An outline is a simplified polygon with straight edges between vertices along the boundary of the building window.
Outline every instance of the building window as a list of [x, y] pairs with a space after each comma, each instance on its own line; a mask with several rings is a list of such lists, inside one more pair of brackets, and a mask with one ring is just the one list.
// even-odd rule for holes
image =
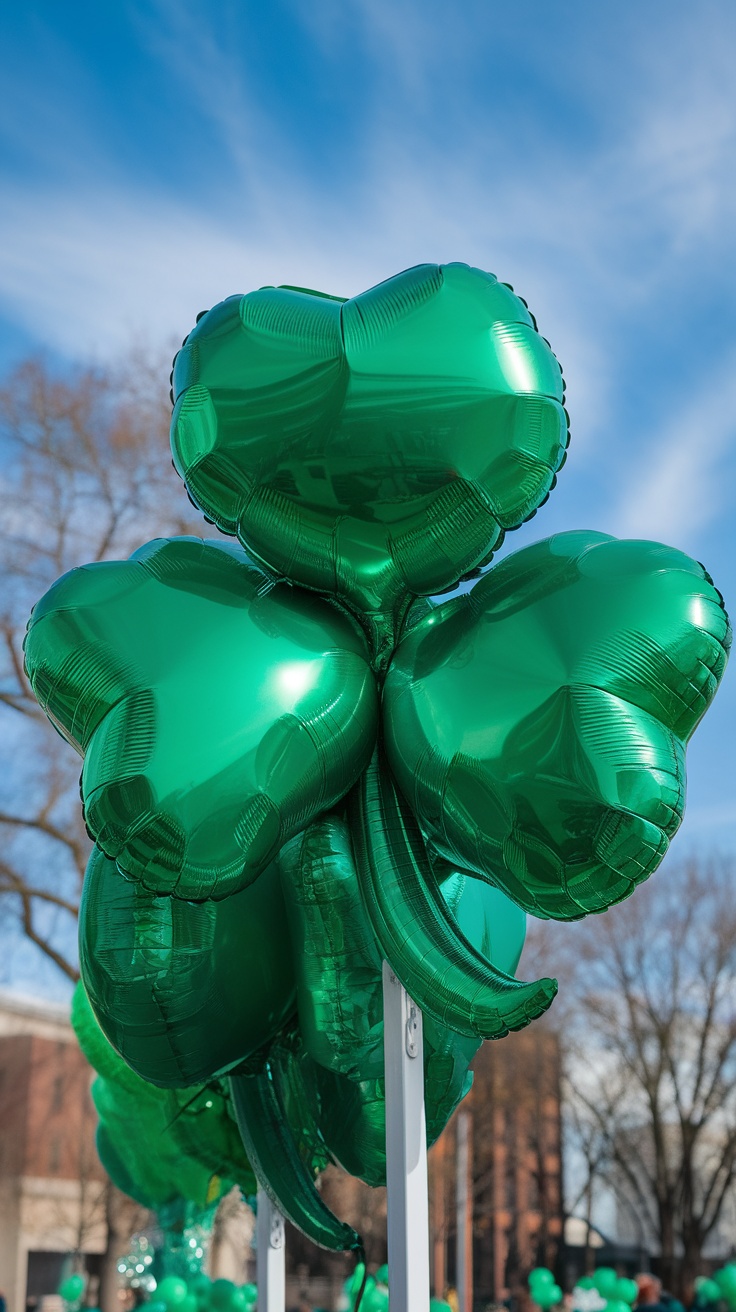
[[62, 1110], [64, 1101], [64, 1079], [63, 1075], [56, 1075], [54, 1078], [53, 1087], [52, 1110], [57, 1113]]
[[56, 1136], [51, 1139], [49, 1153], [49, 1171], [52, 1175], [57, 1173], [60, 1165], [61, 1149], [60, 1137]]

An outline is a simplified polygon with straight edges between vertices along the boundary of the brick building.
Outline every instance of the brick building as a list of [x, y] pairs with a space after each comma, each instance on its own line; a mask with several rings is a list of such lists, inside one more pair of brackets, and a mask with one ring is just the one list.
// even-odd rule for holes
[[537, 1265], [555, 1267], [563, 1230], [560, 1076], [560, 1049], [557, 1035], [538, 1023], [498, 1042], [484, 1043], [473, 1064], [475, 1075], [472, 1092], [430, 1154], [430, 1218], [432, 1245], [433, 1286], [438, 1293], [454, 1283], [457, 1204], [457, 1143], [458, 1115], [468, 1115], [469, 1159], [467, 1213], [473, 1276], [473, 1303], [478, 1307], [510, 1297], [524, 1299], [528, 1272]]
[[89, 1093], [91, 1072], [78, 1047], [69, 1023], [67, 1007], [42, 1004], [0, 991], [0, 1287], [5, 1293], [9, 1312], [24, 1312], [26, 1307], [55, 1289], [69, 1253], [85, 1255], [87, 1268], [94, 1274], [107, 1241], [105, 1202], [107, 1180], [96, 1154], [94, 1138], [97, 1117]]

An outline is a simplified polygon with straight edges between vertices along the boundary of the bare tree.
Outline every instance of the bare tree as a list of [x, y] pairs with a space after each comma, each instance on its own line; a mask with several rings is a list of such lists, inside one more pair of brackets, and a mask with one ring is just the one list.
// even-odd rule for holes
[[733, 864], [713, 861], [666, 868], [630, 900], [575, 932], [578, 967], [574, 984], [576, 1005], [568, 1013], [569, 1066], [568, 1103], [591, 1150], [588, 1187], [592, 1188], [592, 1173], [602, 1171], [624, 1207], [660, 1253], [662, 1274], [667, 1285], [687, 1296], [701, 1265], [704, 1246], [713, 1239], [736, 1180], [736, 907]]
[[184, 532], [202, 533], [203, 521], [189, 507], [184, 489], [171, 467], [168, 443], [169, 402], [166, 365], [133, 355], [121, 370], [83, 369], [59, 376], [37, 357], [18, 366], [0, 389], [0, 442], [3, 454], [0, 506], [0, 560], [3, 572], [3, 594], [0, 609], [0, 739], [7, 757], [0, 793], [0, 903], [7, 914], [12, 910], [26, 936], [70, 979], [77, 978], [74, 924], [89, 846], [81, 818], [78, 794], [79, 762], [73, 751], [58, 738], [33, 699], [23, 673], [22, 640], [31, 606], [59, 575], [82, 563], [124, 557], [149, 537]]

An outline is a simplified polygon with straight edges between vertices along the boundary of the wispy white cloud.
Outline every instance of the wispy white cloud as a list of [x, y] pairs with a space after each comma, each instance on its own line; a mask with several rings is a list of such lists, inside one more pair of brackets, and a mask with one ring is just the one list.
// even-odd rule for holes
[[726, 462], [736, 454], [736, 351], [731, 351], [718, 369], [703, 380], [696, 394], [690, 396], [685, 404], [680, 400], [668, 423], [643, 447], [640, 458], [627, 461], [627, 480], [616, 501], [610, 516], [612, 531], [626, 537], [643, 537], [666, 540], [681, 540], [684, 531], [692, 539], [721, 515], [733, 499], [733, 488], [724, 468]]
[[[434, 106], [433, 133], [423, 97], [444, 52], [459, 76], [472, 53], [473, 19], [439, 23], [436, 6], [369, 4], [311, 8], [311, 29], [338, 59], [349, 22], [379, 71], [352, 149], [353, 166], [333, 188], [322, 186], [251, 91], [244, 54], [227, 47], [225, 29], [206, 25], [203, 7], [158, 0], [143, 11], [140, 31], [163, 71], [208, 117], [233, 166], [232, 177], [213, 186], [205, 160], [192, 158], [179, 191], [155, 189], [101, 161], [105, 145], [89, 148], [89, 122], [79, 126], [89, 171], [84, 179], [66, 106], [69, 174], [27, 185], [11, 182], [0, 224], [0, 298], [26, 328], [65, 354], [110, 354], [142, 327], [154, 339], [187, 330], [196, 311], [224, 295], [267, 281], [292, 281], [349, 294], [417, 260], [460, 258], [491, 268], [526, 296], [565, 367], [578, 440], [605, 427], [623, 358], [643, 318], [657, 315], [673, 288], [732, 267], [736, 210], [736, 109], [727, 80], [713, 76], [723, 61], [716, 32], [705, 28], [698, 49], [691, 49], [691, 25], [673, 24], [667, 35], [649, 29], [649, 56], [630, 75], [605, 132], [556, 140], [539, 116], [540, 104], [529, 105], [528, 153], [514, 156], [494, 122], [477, 114], [463, 96]], [[677, 79], [668, 78], [669, 66], [683, 70]], [[651, 53], [666, 45], [663, 63]]]

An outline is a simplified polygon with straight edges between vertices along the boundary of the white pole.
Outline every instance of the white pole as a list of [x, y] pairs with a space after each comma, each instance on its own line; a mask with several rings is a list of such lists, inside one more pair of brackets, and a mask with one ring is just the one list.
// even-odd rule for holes
[[469, 1213], [469, 1132], [470, 1117], [467, 1111], [460, 1111], [457, 1120], [457, 1176], [456, 1199], [456, 1281], [459, 1312], [471, 1312], [472, 1302], [472, 1242], [471, 1219]]
[[283, 1218], [266, 1193], [259, 1187], [257, 1197], [256, 1255], [256, 1276], [258, 1291], [257, 1312], [285, 1312], [285, 1239]]
[[429, 1230], [426, 1132], [424, 1090], [422, 1015], [385, 961], [383, 967], [384, 1031], [384, 1057], [386, 1088], [386, 1127], [389, 1294], [391, 1312], [427, 1312], [429, 1304]]

